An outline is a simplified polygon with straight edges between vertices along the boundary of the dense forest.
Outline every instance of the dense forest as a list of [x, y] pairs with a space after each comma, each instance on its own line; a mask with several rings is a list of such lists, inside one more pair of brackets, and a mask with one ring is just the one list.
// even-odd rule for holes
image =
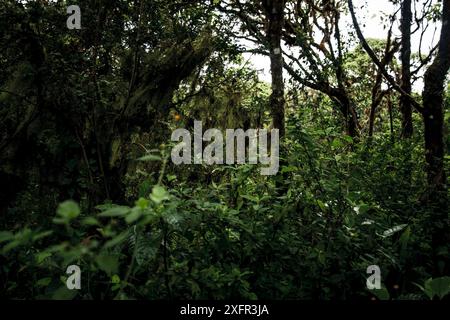
[[[450, 168], [449, 148], [450, 100], [450, 0], [113, 0], [35, 1], [1, 0], [0, 9], [0, 296], [4, 299], [113, 299], [374, 300], [429, 300], [450, 298], [450, 246], [449, 195], [446, 176]], [[175, 132], [195, 132], [199, 122], [208, 134], [193, 137], [194, 156], [214, 139], [214, 155], [228, 160], [173, 163], [175, 148], [190, 157], [191, 141], [173, 139]], [[225, 134], [229, 129], [265, 133], [268, 154], [252, 156], [251, 137], [233, 140], [225, 147]], [[262, 174], [267, 158], [277, 162], [274, 174]], [[234, 145], [243, 147], [244, 155], [228, 151]], [[375, 2], [383, 3], [383, 10], [369, 10]], [[368, 27], [376, 31], [377, 37], [367, 35]]]

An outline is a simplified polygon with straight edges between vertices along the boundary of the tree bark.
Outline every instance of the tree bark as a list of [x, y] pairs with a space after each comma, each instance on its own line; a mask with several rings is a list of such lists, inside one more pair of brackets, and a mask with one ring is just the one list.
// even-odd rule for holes
[[281, 42], [284, 19], [284, 14], [285, 0], [263, 0], [263, 6], [265, 10], [266, 22], [266, 38], [268, 43], [271, 68], [272, 86], [271, 84], [272, 91], [270, 99], [271, 111], [273, 119], [273, 128], [279, 129], [280, 137], [283, 137], [285, 133], [285, 104], [284, 93], [283, 70], [283, 65], [284, 65], [281, 47]]
[[443, 10], [442, 27], [438, 54], [432, 64], [425, 73], [425, 81], [423, 95], [424, 116], [426, 157], [428, 166], [428, 181], [431, 186], [444, 186], [446, 179], [443, 165], [444, 151], [444, 142], [443, 131], [444, 115], [443, 104], [444, 84], [447, 73], [450, 67], [450, 33], [447, 31], [450, 26], [450, 0], [443, 1]]
[[[401, 45], [401, 63], [402, 67], [401, 72], [401, 87], [405, 93], [411, 95], [412, 90], [411, 83], [411, 70], [410, 72], [411, 65], [410, 61], [411, 57], [411, 25], [412, 21], [411, 0], [404, 0], [402, 5], [401, 14], [402, 15], [400, 28], [402, 36]], [[400, 109], [402, 116], [402, 132], [401, 136], [404, 138], [409, 138], [413, 135], [412, 112], [412, 107], [410, 101], [406, 96], [402, 95], [400, 98]]]
[[341, 111], [345, 118], [346, 124], [346, 134], [353, 138], [359, 136], [359, 125], [357, 115], [354, 107], [351, 100], [348, 96], [347, 92], [339, 90], [338, 98], [337, 99], [340, 105]]

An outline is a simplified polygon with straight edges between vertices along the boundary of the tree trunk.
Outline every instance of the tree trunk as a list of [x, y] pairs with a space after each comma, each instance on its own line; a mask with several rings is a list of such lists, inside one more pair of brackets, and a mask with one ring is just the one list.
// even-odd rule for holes
[[333, 88], [327, 88], [325, 91], [327, 95], [329, 95], [332, 99], [338, 103], [341, 112], [345, 119], [346, 130], [346, 134], [352, 137], [359, 137], [359, 132], [360, 126], [358, 121], [358, 117], [352, 101], [349, 97], [347, 92], [344, 90]]
[[356, 112], [353, 106], [351, 101], [348, 97], [347, 94], [343, 94], [341, 97], [340, 101], [341, 105], [341, 110], [346, 120], [346, 134], [353, 138], [359, 136], [358, 120], [357, 117]]
[[423, 95], [423, 104], [424, 110], [423, 114], [425, 134], [425, 145], [428, 182], [429, 188], [428, 192], [431, 216], [430, 221], [432, 239], [432, 243], [434, 251], [434, 275], [442, 275], [449, 266], [448, 248], [450, 224], [449, 225], [446, 179], [444, 168], [444, 156], [445, 152], [444, 137], [444, 112], [443, 101], [444, 85], [447, 73], [450, 68], [450, 35], [449, 31], [450, 23], [450, 0], [443, 0], [442, 26], [438, 53], [432, 64], [425, 73], [425, 81]]
[[394, 134], [393, 117], [392, 108], [392, 102], [390, 94], [388, 94], [387, 98], [387, 102], [389, 117], [390, 128], [390, 132], [391, 142], [393, 142], [395, 141]]
[[280, 137], [283, 137], [285, 132], [285, 104], [284, 93], [283, 70], [283, 59], [281, 47], [281, 42], [284, 19], [284, 12], [285, 0], [263, 0], [263, 4], [265, 11], [267, 27], [266, 32], [267, 43], [269, 44], [272, 82], [272, 91], [270, 99], [271, 110], [273, 119], [273, 128], [279, 129]]
[[[401, 48], [401, 62], [402, 66], [401, 73], [401, 87], [406, 93], [410, 95], [412, 91], [411, 84], [410, 60], [411, 58], [411, 25], [412, 21], [411, 0], [404, 0], [402, 6], [401, 15], [402, 13], [401, 24], [402, 41]], [[404, 138], [409, 138], [413, 135], [412, 114], [412, 107], [410, 101], [406, 96], [402, 95], [400, 99], [400, 109], [402, 116], [402, 132], [401, 136]]]

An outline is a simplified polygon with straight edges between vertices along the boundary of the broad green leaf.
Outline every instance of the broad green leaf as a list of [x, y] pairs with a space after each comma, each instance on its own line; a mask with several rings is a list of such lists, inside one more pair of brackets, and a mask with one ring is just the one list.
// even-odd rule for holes
[[14, 240], [6, 244], [2, 249], [2, 253], [6, 253], [22, 245], [22, 242], [19, 240]]
[[131, 209], [129, 207], [125, 206], [115, 206], [99, 214], [99, 216], [104, 217], [117, 217], [126, 215]]
[[64, 285], [63, 285], [53, 293], [52, 298], [52, 299], [57, 300], [70, 300], [74, 299], [78, 292], [78, 290], [70, 290]]
[[175, 175], [167, 175], [167, 179], [169, 183], [170, 182], [177, 179], [177, 176]]
[[344, 145], [344, 144], [340, 138], [336, 138], [332, 141], [331, 145], [333, 149], [337, 149], [343, 147]]
[[376, 296], [379, 300], [389, 300], [390, 296], [388, 291], [387, 290], [383, 285], [381, 288], [382, 289], [378, 289], [370, 290], [370, 292]]
[[69, 200], [62, 203], [58, 206], [57, 213], [59, 216], [67, 220], [71, 220], [77, 217], [80, 213], [80, 209], [77, 203], [71, 200]]
[[46, 287], [50, 284], [52, 279], [49, 277], [45, 277], [47, 278], [43, 278], [37, 281], [36, 284], [39, 287]]
[[146, 199], [141, 197], [138, 201], [136, 201], [135, 205], [142, 209], [146, 209], [147, 208], [149, 204], [149, 200]]
[[117, 274], [118, 270], [118, 264], [119, 260], [117, 255], [105, 254], [99, 254], [101, 255], [97, 256], [95, 260], [100, 269], [104, 271], [109, 275]]
[[430, 298], [431, 299], [435, 297], [436, 295], [441, 299], [450, 293], [450, 277], [446, 276], [448, 277], [443, 277], [432, 279], [428, 279], [425, 283], [425, 287], [424, 285], [425, 292]]
[[38, 264], [40, 264], [47, 258], [53, 255], [51, 254], [53, 253], [46, 251], [42, 252], [41, 252], [37, 254], [36, 255], [36, 260]]
[[342, 137], [345, 141], [349, 143], [353, 143], [353, 138], [350, 136], [346, 135]]
[[134, 207], [129, 214], [125, 217], [125, 221], [129, 224], [130, 224], [136, 221], [142, 216], [143, 212], [141, 208], [137, 207]]
[[100, 225], [99, 221], [96, 218], [92, 217], [87, 217], [81, 222], [85, 225], [88, 225], [92, 226], [96, 225]]
[[95, 206], [95, 208], [101, 211], [105, 211], [111, 208], [116, 206], [116, 205], [109, 203], [104, 203], [106, 204], [102, 204]]
[[249, 200], [253, 202], [257, 202], [260, 200], [256, 197], [251, 195], [241, 195], [241, 199], [242, 198]]
[[152, 190], [152, 194], [150, 196], [151, 200], [158, 204], [165, 200], [169, 199], [169, 195], [165, 188], [161, 186], [157, 185], [155, 186], [154, 186]]
[[6, 231], [0, 231], [0, 243], [3, 242], [10, 240], [12, 240], [14, 238], [14, 234], [12, 232]]
[[33, 241], [37, 241], [46, 237], [51, 236], [49, 235], [53, 234], [53, 231], [46, 231], [39, 233], [35, 235], [33, 235], [32, 240]]

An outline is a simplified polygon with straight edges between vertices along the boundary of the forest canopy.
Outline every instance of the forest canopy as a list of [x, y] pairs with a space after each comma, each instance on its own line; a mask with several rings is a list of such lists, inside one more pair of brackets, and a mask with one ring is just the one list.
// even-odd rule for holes
[[[194, 299], [419, 300], [450, 299], [450, 229], [448, 199], [450, 99], [450, 0], [383, 0], [385, 7], [378, 12], [368, 11], [372, 2], [360, 0], [119, 0], [35, 1], [1, 0], [0, 11], [0, 297], [7, 299]], [[368, 270], [378, 270], [380, 278], [370, 285]], [[189, 152], [189, 163], [179, 154], [179, 161], [174, 164], [174, 152]], [[81, 282], [71, 283], [71, 273], [81, 270]], [[368, 25], [377, 32], [377, 37], [367, 36]]]

